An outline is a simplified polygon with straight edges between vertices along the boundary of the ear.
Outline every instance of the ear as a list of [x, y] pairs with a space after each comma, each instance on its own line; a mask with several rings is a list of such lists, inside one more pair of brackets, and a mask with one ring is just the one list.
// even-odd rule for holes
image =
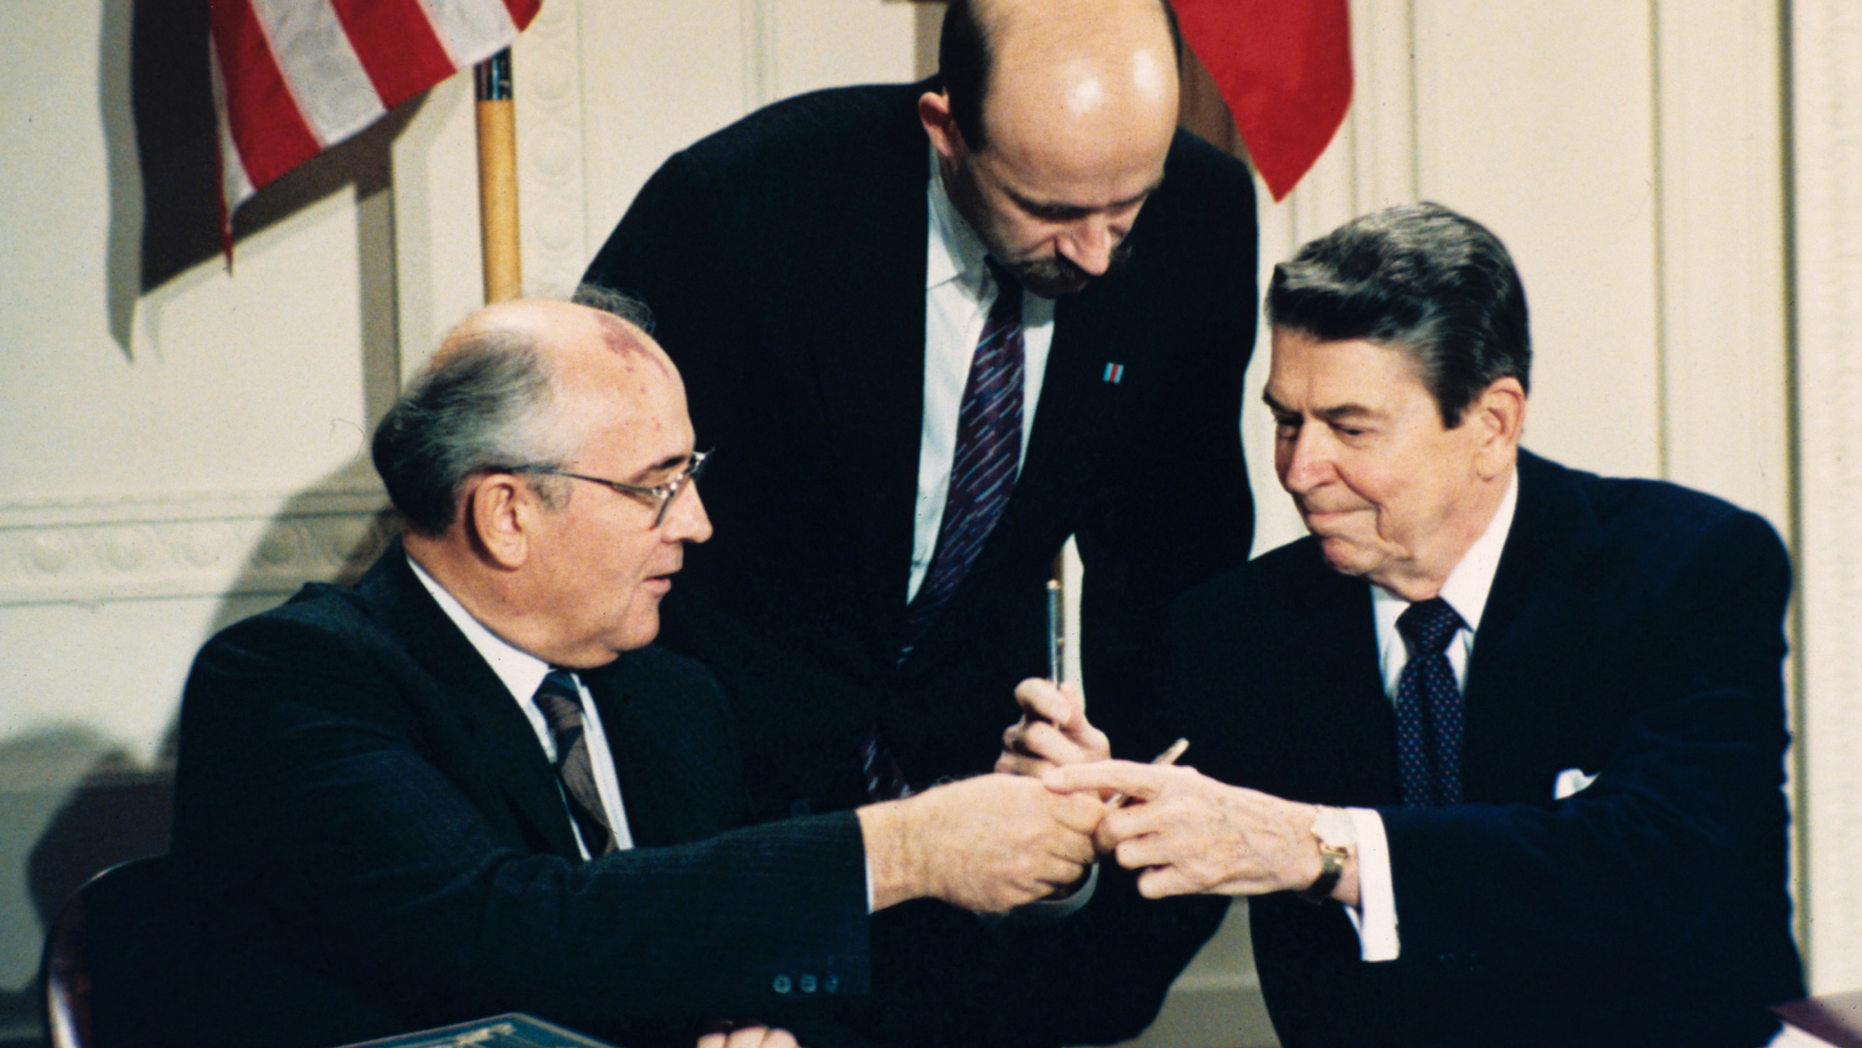
[[1484, 479], [1494, 479], [1514, 463], [1523, 430], [1527, 396], [1520, 382], [1514, 377], [1504, 377], [1496, 380], [1474, 400], [1465, 413], [1463, 423], [1477, 426], [1476, 471]]
[[462, 500], [461, 516], [474, 547], [495, 566], [512, 571], [522, 566], [528, 558], [529, 525], [537, 509], [535, 494], [528, 484], [512, 474], [495, 473], [479, 476], [469, 487]]
[[953, 120], [948, 95], [941, 91], [923, 93], [918, 102], [918, 111], [922, 125], [932, 146], [945, 161], [952, 163], [960, 161], [967, 151], [961, 132]]

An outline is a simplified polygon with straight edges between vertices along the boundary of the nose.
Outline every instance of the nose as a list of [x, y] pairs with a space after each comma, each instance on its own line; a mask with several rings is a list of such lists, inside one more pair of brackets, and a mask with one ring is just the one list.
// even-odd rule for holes
[[662, 541], [703, 543], [712, 536], [713, 528], [704, 505], [697, 480], [687, 482], [668, 508], [668, 515], [662, 527]]
[[1322, 427], [1315, 425], [1302, 425], [1294, 435], [1278, 437], [1276, 443], [1276, 469], [1283, 488], [1293, 495], [1304, 494], [1320, 484], [1330, 475], [1330, 460]]
[[1058, 247], [1062, 254], [1092, 276], [1102, 275], [1109, 266], [1111, 253], [1118, 240], [1119, 232], [1113, 229], [1110, 216], [1096, 212], [1079, 219], [1061, 240]]

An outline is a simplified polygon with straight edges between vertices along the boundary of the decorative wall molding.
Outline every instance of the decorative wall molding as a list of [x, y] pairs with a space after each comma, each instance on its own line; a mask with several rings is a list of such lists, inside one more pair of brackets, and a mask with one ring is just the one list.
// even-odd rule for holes
[[585, 237], [587, 201], [583, 155], [584, 132], [579, 0], [555, 0], [545, 5], [521, 39], [518, 71], [520, 220], [527, 293], [560, 298], [574, 289], [593, 252]]
[[305, 581], [347, 577], [374, 558], [394, 531], [384, 518], [388, 500], [380, 489], [328, 489], [306, 493], [185, 495], [80, 500], [46, 500], [0, 505], [0, 607], [60, 603], [92, 604], [126, 600], [291, 593]]
[[752, 112], [776, 100], [778, 79], [777, 42], [778, 15], [775, 0], [740, 0], [743, 67], [742, 72], [743, 112]]
[[1862, 818], [1862, 685], [1862, 502], [1862, 322], [1862, 10], [1846, 0], [1794, 0], [1790, 3], [1795, 250], [1797, 459], [1799, 532], [1797, 546], [1803, 664], [1797, 743], [1796, 812], [1806, 860], [1800, 875], [1801, 935], [1812, 992], [1834, 992], [1862, 985]]

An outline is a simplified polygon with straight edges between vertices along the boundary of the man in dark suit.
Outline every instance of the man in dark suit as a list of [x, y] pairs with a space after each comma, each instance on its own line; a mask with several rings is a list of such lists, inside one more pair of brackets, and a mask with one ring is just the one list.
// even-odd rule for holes
[[1778, 1029], [1764, 1006], [1803, 994], [1786, 890], [1785, 728], [1780, 666], [1790, 569], [1778, 537], [1760, 517], [1665, 482], [1602, 479], [1520, 452], [1530, 355], [1524, 294], [1507, 252], [1482, 226], [1428, 203], [1368, 215], [1310, 244], [1276, 271], [1267, 296], [1274, 354], [1265, 396], [1277, 422], [1276, 469], [1312, 534], [1185, 596], [1174, 615], [1173, 725], [1193, 737], [1199, 771], [1100, 762], [1049, 770], [1054, 788], [1122, 790], [1136, 802], [1104, 819], [1099, 838], [1154, 896], [1201, 892], [1249, 896], [1257, 964], [1274, 1024], [1286, 1046], [1678, 1045], [1752, 1048]]
[[[1098, 719], [1122, 745], [1149, 756], [1152, 723], [1123, 699], [1162, 651], [1162, 622], [1176, 594], [1247, 557], [1253, 521], [1239, 438], [1240, 391], [1254, 326], [1255, 234], [1251, 178], [1242, 164], [1176, 129], [1176, 39], [1162, 0], [959, 2], [948, 5], [937, 81], [823, 91], [775, 104], [671, 157], [643, 188], [584, 279], [639, 295], [655, 309], [656, 333], [686, 375], [695, 423], [719, 451], [705, 491], [720, 537], [694, 554], [666, 608], [664, 643], [718, 672], [743, 731], [747, 779], [761, 817], [847, 809], [898, 783], [914, 787], [991, 768], [1017, 681], [1045, 674], [1044, 583], [1065, 540], [1074, 535], [1084, 567], [1081, 652]], [[878, 923], [879, 977], [923, 1007], [894, 1006], [900, 1042], [1057, 1044], [1123, 1039], [1148, 1024], [1171, 978], [1213, 927], [1218, 906], [1128, 908], [1124, 925], [1102, 924], [1097, 947], [1031, 955], [962, 913], [919, 906]], [[980, 337], [1004, 304], [1020, 321], [1006, 505], [969, 540], [975, 561], [951, 571], [954, 462], [974, 447], [962, 423]], [[974, 1016], [1015, 1014], [1012, 1026], [977, 1031]], [[1084, 998], [1090, 1010], [1041, 1012], [1048, 1003]]]
[[[677, 370], [643, 331], [611, 314], [568, 303], [522, 302], [489, 307], [458, 328], [377, 431], [373, 455], [406, 529], [355, 589], [313, 585], [285, 606], [228, 628], [205, 646], [189, 679], [182, 716], [173, 858], [194, 919], [178, 922], [191, 961], [149, 976], [161, 1022], [143, 1017], [134, 1044], [186, 1034], [186, 1043], [329, 1045], [519, 1009], [631, 1045], [691, 1044], [706, 1020], [755, 1017], [791, 1026], [816, 1046], [866, 1043], [852, 1030], [870, 988], [868, 914], [922, 896], [977, 911], [1003, 911], [1076, 881], [1091, 858], [1096, 802], [1060, 804], [1033, 779], [986, 775], [852, 811], [749, 826], [731, 717], [711, 675], [689, 660], [649, 645], [686, 546], [712, 534], [696, 482], [700, 464]], [[729, 1044], [793, 1044], [786, 1033], [751, 1024]]]

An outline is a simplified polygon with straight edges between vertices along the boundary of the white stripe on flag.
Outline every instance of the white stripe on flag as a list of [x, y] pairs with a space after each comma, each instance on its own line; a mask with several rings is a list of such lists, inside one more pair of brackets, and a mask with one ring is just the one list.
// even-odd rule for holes
[[504, 4], [498, 0], [421, 0], [436, 33], [457, 68], [473, 65], [495, 54], [511, 44], [519, 32]]
[[324, 148], [359, 132], [386, 113], [329, 0], [253, 0], [254, 13], [268, 38], [282, 74], [310, 130]]
[[[216, 136], [221, 156], [222, 190], [226, 213], [225, 222], [230, 226], [231, 212], [257, 192], [251, 183], [230, 133], [230, 127], [224, 118], [216, 119]], [[226, 113], [226, 85], [217, 47], [209, 46], [211, 82], [217, 114]]]

